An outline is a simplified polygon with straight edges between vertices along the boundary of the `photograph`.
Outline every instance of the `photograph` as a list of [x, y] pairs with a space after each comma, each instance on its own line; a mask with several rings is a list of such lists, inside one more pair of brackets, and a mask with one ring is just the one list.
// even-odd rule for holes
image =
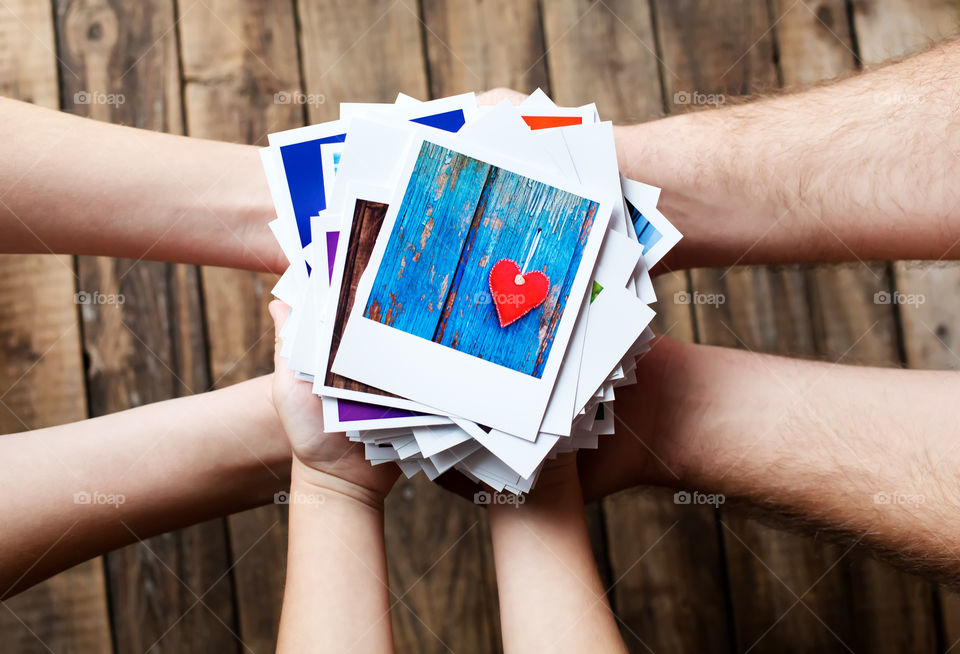
[[[536, 440], [609, 223], [613, 198], [597, 188], [543, 172], [540, 167], [509, 158], [478, 143], [420, 127], [404, 158], [374, 250], [363, 276], [331, 370], [345, 377], [374, 386], [440, 412], [492, 427], [526, 440]], [[550, 280], [549, 291], [541, 305], [502, 328], [490, 287], [490, 269], [504, 259], [514, 261], [524, 274], [536, 273]], [[352, 144], [348, 143], [343, 166], [350, 161]], [[408, 130], [407, 123], [394, 130]]]
[[631, 222], [635, 231], [638, 242], [644, 246], [644, 251], [647, 252], [653, 248], [661, 239], [663, 235], [655, 227], [629, 200], [625, 200]]
[[[424, 140], [410, 178], [380, 266], [364, 310], [365, 317], [405, 332], [537, 378], [542, 376], [595, 218], [598, 203]], [[491, 288], [491, 268], [504, 259], [525, 263], [528, 270], [541, 272], [550, 282], [544, 303], [504, 328], [499, 322], [494, 302], [519, 302], [517, 297], [499, 298]]]

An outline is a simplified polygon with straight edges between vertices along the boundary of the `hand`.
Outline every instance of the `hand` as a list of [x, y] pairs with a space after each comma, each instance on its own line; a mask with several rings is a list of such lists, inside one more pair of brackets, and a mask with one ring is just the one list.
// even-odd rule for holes
[[[698, 371], [712, 364], [689, 352], [691, 345], [665, 337], [659, 337], [651, 343], [651, 350], [638, 358], [636, 385], [618, 389], [614, 407], [615, 423], [613, 435], [602, 436], [597, 450], [580, 450], [578, 454], [579, 475], [586, 501], [592, 501], [618, 491], [641, 485], [678, 486], [686, 482], [689, 475], [689, 443], [701, 431], [700, 424], [708, 414], [697, 408], [700, 401], [709, 407], [711, 387], [697, 385]], [[716, 379], [723, 379], [722, 371], [716, 371]], [[711, 388], [718, 389], [720, 384], [715, 383]]]
[[[286, 359], [279, 357], [280, 345], [279, 340], [276, 347], [272, 397], [274, 405], [289, 439], [293, 453], [293, 476], [295, 482], [301, 481], [318, 486], [356, 495], [359, 499], [381, 501], [397, 479], [400, 470], [390, 463], [373, 466], [364, 459], [364, 445], [348, 441], [343, 433], [328, 434], [324, 432], [321, 400], [313, 394], [311, 384], [297, 380]], [[290, 307], [279, 301], [274, 301], [268, 306], [278, 335], [286, 320]]]
[[[643, 485], [680, 487], [696, 475], [694, 462], [704, 457], [694, 456], [691, 446], [699, 435], [710, 432], [702, 423], [722, 412], [711, 399], [722, 389], [722, 385], [701, 383], [711, 375], [719, 375], [713, 379], [723, 379], [730, 369], [704, 352], [695, 353], [690, 351], [694, 346], [666, 337], [659, 337], [651, 343], [651, 350], [637, 359], [637, 385], [619, 389], [614, 409], [616, 434], [601, 437], [597, 450], [579, 450], [574, 466], [572, 456], [548, 463], [530, 497], [536, 497], [543, 486], [564, 485], [569, 481], [571, 469], [578, 474], [584, 500], [590, 502], [621, 490]], [[471, 481], [456, 470], [450, 470], [436, 480], [445, 489], [470, 501], [482, 486]]]
[[498, 104], [504, 100], [508, 100], [512, 105], [520, 105], [529, 95], [507, 88], [500, 87], [477, 94], [477, 103], [482, 106]]

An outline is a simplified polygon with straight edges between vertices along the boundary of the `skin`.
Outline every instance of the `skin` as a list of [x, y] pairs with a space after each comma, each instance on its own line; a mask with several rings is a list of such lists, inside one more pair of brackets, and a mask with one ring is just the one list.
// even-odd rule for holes
[[273, 494], [288, 487], [290, 449], [271, 400], [271, 375], [207, 393], [161, 402], [76, 423], [0, 436], [0, 493], [5, 498], [0, 510], [0, 600], [11, 596], [56, 573], [92, 557], [154, 535], [274, 501]]
[[[277, 652], [326, 651], [392, 651], [391, 604], [383, 530], [383, 502], [400, 471], [392, 464], [372, 466], [364, 459], [364, 449], [341, 434], [327, 434], [323, 429], [321, 404], [309, 384], [297, 381], [285, 360], [277, 355], [274, 388], [276, 407], [293, 451], [290, 498], [287, 573]], [[520, 505], [493, 504], [490, 509], [490, 523], [499, 592], [504, 651], [626, 652], [593, 559], [575, 456], [563, 456], [544, 470], [536, 490]], [[269, 306], [278, 334], [290, 308], [276, 300]]]
[[178, 136], [95, 121], [0, 97], [0, 139], [4, 144], [4, 155], [0, 160], [0, 253], [57, 253], [107, 256], [220, 266], [282, 273], [287, 263], [267, 224], [275, 215], [257, 147]]
[[[390, 612], [391, 607], [383, 526], [383, 500], [400, 473], [395, 465], [371, 466], [364, 458], [364, 446], [348, 441], [344, 434], [326, 434], [323, 429], [321, 401], [312, 392], [311, 384], [297, 381], [285, 360], [276, 355], [273, 389], [277, 412], [288, 436], [293, 453], [289, 513], [289, 534], [286, 580], [277, 652], [331, 651], [393, 652]], [[269, 307], [278, 334], [285, 321], [289, 307], [275, 300]]]
[[789, 525], [871, 547], [895, 564], [945, 583], [960, 583], [960, 566], [955, 551], [960, 525], [960, 489], [955, 471], [960, 465], [954, 396], [960, 391], [960, 377], [955, 372], [884, 369], [828, 364], [678, 342], [662, 337], [638, 368], [639, 385], [617, 402], [618, 432], [596, 450], [579, 455], [585, 494], [593, 498], [645, 483], [717, 493], [770, 511]]
[[496, 503], [490, 505], [488, 511], [496, 570], [504, 652], [626, 652], [597, 569], [588, 535], [585, 511], [578, 476], [575, 455], [562, 455], [545, 467], [535, 489], [520, 504]]

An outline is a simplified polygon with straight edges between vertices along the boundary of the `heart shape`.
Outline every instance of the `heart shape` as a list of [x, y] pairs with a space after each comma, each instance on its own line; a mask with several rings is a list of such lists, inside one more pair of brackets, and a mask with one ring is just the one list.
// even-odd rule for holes
[[489, 285], [493, 301], [501, 327], [506, 327], [542, 304], [546, 299], [550, 286], [550, 279], [541, 271], [533, 271], [522, 274], [518, 265], [510, 259], [502, 259], [492, 267], [489, 277]]

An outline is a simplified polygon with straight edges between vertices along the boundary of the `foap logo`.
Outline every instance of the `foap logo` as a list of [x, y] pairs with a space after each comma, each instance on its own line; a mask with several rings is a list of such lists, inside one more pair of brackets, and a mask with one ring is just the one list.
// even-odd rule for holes
[[897, 291], [893, 292], [881, 291], [874, 294], [874, 303], [878, 305], [899, 305], [912, 306], [916, 308], [926, 303], [926, 299], [924, 294], [908, 294]]
[[119, 106], [125, 104], [125, 95], [117, 93], [106, 93], [95, 91], [80, 90], [74, 94], [74, 105], [98, 105]]
[[274, 103], [278, 105], [302, 105], [319, 106], [327, 102], [324, 94], [308, 94], [297, 91], [279, 91], [274, 94]]
[[926, 100], [923, 95], [911, 93], [894, 92], [878, 92], [874, 95], [876, 104], [887, 106], [891, 105], [902, 106], [915, 106], [923, 104]]
[[525, 495], [515, 495], [511, 493], [492, 493], [482, 490], [474, 494], [474, 504], [487, 506], [492, 505], [511, 505], [516, 508], [525, 503]]
[[718, 107], [726, 103], [726, 96], [721, 93], [702, 93], [698, 91], [680, 91], [674, 94], [674, 104], [679, 105], [708, 106]]
[[78, 491], [73, 494], [73, 500], [75, 505], [110, 505], [116, 508], [125, 503], [126, 499], [124, 494], [118, 493], [106, 493], [98, 491]]
[[917, 507], [925, 503], [925, 495], [917, 493], [912, 493], [900, 491], [887, 492], [881, 491], [873, 495], [874, 503], [878, 505], [897, 505], [911, 507]]
[[680, 291], [674, 294], [674, 302], [678, 305], [700, 305], [711, 306], [718, 308], [725, 303], [725, 295], [718, 293], [708, 293]]
[[298, 491], [291, 492], [285, 491], [280, 491], [274, 494], [274, 503], [278, 505], [289, 505], [294, 504], [313, 505], [315, 506], [323, 504], [326, 498], [321, 494], [317, 493], [305, 493]]
[[708, 505], [718, 508], [725, 503], [725, 495], [717, 493], [704, 493], [697, 491], [692, 492], [683, 490], [674, 493], [674, 503], [678, 505]]
[[86, 291], [79, 291], [75, 296], [75, 303], [81, 305], [123, 305], [125, 302], [125, 296], [122, 294], [104, 294], [97, 291], [90, 292]]

